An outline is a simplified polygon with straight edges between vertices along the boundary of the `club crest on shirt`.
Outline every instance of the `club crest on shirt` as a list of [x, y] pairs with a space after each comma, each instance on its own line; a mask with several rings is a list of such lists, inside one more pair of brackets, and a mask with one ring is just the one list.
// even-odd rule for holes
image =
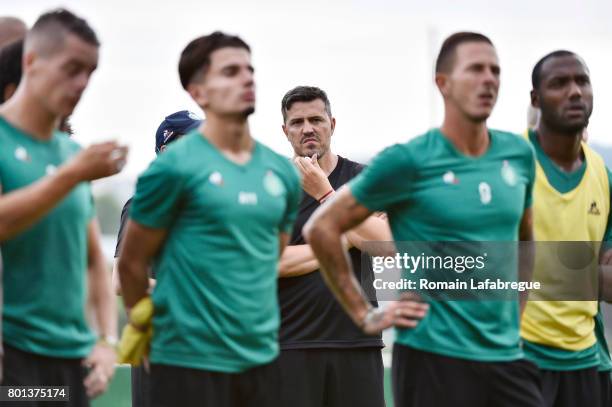
[[502, 179], [510, 186], [514, 186], [517, 184], [518, 180], [517, 174], [513, 168], [507, 160], [504, 160], [502, 165], [501, 172]]
[[485, 182], [481, 182], [478, 187], [480, 198], [482, 204], [486, 205], [490, 203], [492, 199], [492, 195], [491, 188], [489, 184]]
[[213, 171], [215, 172], [211, 173], [208, 179], [211, 184], [218, 186], [222, 186], [224, 182], [221, 173], [218, 171]]
[[272, 170], [268, 170], [265, 175], [263, 179], [264, 188], [271, 196], [277, 197], [283, 194], [285, 190], [284, 186], [282, 182], [279, 178]]

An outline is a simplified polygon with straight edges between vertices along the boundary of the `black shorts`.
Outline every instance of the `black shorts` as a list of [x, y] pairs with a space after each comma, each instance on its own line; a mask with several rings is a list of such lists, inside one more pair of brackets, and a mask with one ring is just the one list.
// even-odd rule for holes
[[271, 363], [253, 368], [240, 373], [225, 373], [158, 364], [151, 364], [151, 405], [157, 407], [280, 407], [279, 399], [280, 395], [278, 360]]
[[600, 407], [601, 392], [600, 381], [596, 367], [570, 371], [561, 371], [541, 370], [542, 384], [542, 394], [546, 407], [572, 407], [577, 406]]
[[279, 358], [281, 370], [281, 394], [282, 406], [295, 407], [385, 407], [384, 392], [384, 370], [380, 348], [358, 348], [356, 349], [308, 349], [282, 350]]
[[600, 371], [598, 373], [600, 388], [600, 393], [601, 397], [600, 402], [600, 407], [612, 407], [612, 389], [611, 376], [610, 378], [611, 372], [609, 371]]
[[543, 403], [540, 388], [539, 371], [535, 364], [525, 360], [506, 362], [480, 362], [443, 356], [410, 348], [396, 343], [393, 350], [392, 370], [393, 390], [396, 407], [532, 407], [542, 407]]
[[21, 401], [13, 403], [5, 402], [0, 403], [4, 407], [77, 407], [89, 407], [89, 402], [84, 385], [84, 381], [87, 372], [82, 363], [82, 359], [71, 359], [47, 357], [22, 351], [4, 343], [4, 364], [3, 386], [69, 386], [69, 402], [63, 402], [44, 401], [34, 402]]
[[151, 382], [150, 375], [145, 369], [143, 364], [139, 366], [131, 368], [131, 387], [132, 407], [150, 407], [150, 393], [151, 389], [150, 380]]

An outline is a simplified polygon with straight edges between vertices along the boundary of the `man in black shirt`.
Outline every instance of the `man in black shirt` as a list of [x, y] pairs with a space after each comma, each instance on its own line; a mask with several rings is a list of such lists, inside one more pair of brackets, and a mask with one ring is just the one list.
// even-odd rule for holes
[[[155, 148], [156, 154], [163, 152], [169, 143], [177, 140], [184, 135], [192, 130], [197, 128], [202, 122], [196, 115], [188, 111], [184, 110], [168, 115], [156, 130], [156, 141]], [[132, 388], [132, 406], [137, 407], [148, 407], [150, 404], [150, 378], [149, 374], [142, 365], [131, 370]], [[125, 204], [121, 212], [120, 227], [118, 232], [112, 280], [117, 294], [121, 294], [117, 268], [118, 259], [121, 253], [121, 244], [127, 222], [129, 218], [129, 209], [132, 201], [131, 197]], [[151, 280], [150, 287], [154, 286], [155, 282]]]
[[[327, 287], [319, 270], [319, 264], [301, 233], [302, 228], [314, 211], [340, 187], [361, 172], [363, 165], [334, 154], [329, 147], [336, 122], [331, 113], [330, 103], [324, 91], [318, 88], [300, 86], [289, 91], [282, 100], [283, 130], [294, 150], [294, 162], [301, 173], [304, 192], [290, 242], [280, 259], [278, 292], [281, 311], [280, 346], [281, 350], [280, 360], [282, 387], [282, 405], [294, 407], [373, 407], [384, 406], [383, 369], [381, 350], [383, 343], [380, 335], [369, 336], [353, 323]], [[373, 275], [370, 262], [362, 266], [362, 255], [359, 249], [365, 241], [392, 241], [387, 222], [380, 218], [372, 217], [358, 228], [346, 234], [346, 244], [351, 248], [349, 253], [362, 287], [372, 287]], [[418, 319], [423, 316], [415, 314], [413, 318]]]

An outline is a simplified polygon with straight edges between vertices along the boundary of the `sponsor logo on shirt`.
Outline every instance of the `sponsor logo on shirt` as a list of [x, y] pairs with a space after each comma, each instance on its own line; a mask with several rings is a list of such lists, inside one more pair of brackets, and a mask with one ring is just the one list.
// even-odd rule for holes
[[593, 201], [590, 205], [590, 207], [588, 211], [588, 214], [596, 215], [600, 215], [600, 210], [598, 209], [596, 201]]
[[453, 171], [447, 171], [442, 177], [444, 183], [449, 184], [457, 184], [459, 183], [459, 179], [456, 176]]
[[491, 202], [492, 196], [491, 188], [489, 184], [485, 182], [481, 182], [478, 187], [481, 203], [485, 205], [489, 204]]
[[238, 200], [239, 204], [244, 205], [257, 205], [258, 201], [257, 196], [257, 194], [253, 192], [245, 192], [241, 191], [238, 196]]
[[211, 184], [218, 186], [222, 186], [224, 182], [223, 183], [223, 178], [220, 172], [218, 171], [214, 171], [209, 177], [208, 179]]

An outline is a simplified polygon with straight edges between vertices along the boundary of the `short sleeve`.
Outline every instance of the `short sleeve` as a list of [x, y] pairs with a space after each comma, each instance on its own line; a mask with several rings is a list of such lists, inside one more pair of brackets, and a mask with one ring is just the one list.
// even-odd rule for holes
[[130, 218], [140, 224], [151, 228], [166, 229], [172, 224], [177, 214], [182, 197], [184, 188], [184, 181], [180, 174], [176, 171], [175, 167], [170, 165], [160, 158], [167, 158], [161, 155], [150, 166], [138, 179], [135, 193], [130, 210]]
[[361, 173], [348, 184], [353, 195], [358, 202], [372, 211], [386, 211], [396, 204], [409, 199], [412, 181], [416, 170], [409, 148], [405, 145], [398, 144], [387, 148], [374, 158], [371, 164], [364, 169]]
[[287, 190], [287, 204], [280, 226], [280, 231], [284, 233], [291, 233], [298, 213], [299, 205], [301, 198], [301, 183], [299, 175], [296, 168], [292, 165], [288, 165]]

